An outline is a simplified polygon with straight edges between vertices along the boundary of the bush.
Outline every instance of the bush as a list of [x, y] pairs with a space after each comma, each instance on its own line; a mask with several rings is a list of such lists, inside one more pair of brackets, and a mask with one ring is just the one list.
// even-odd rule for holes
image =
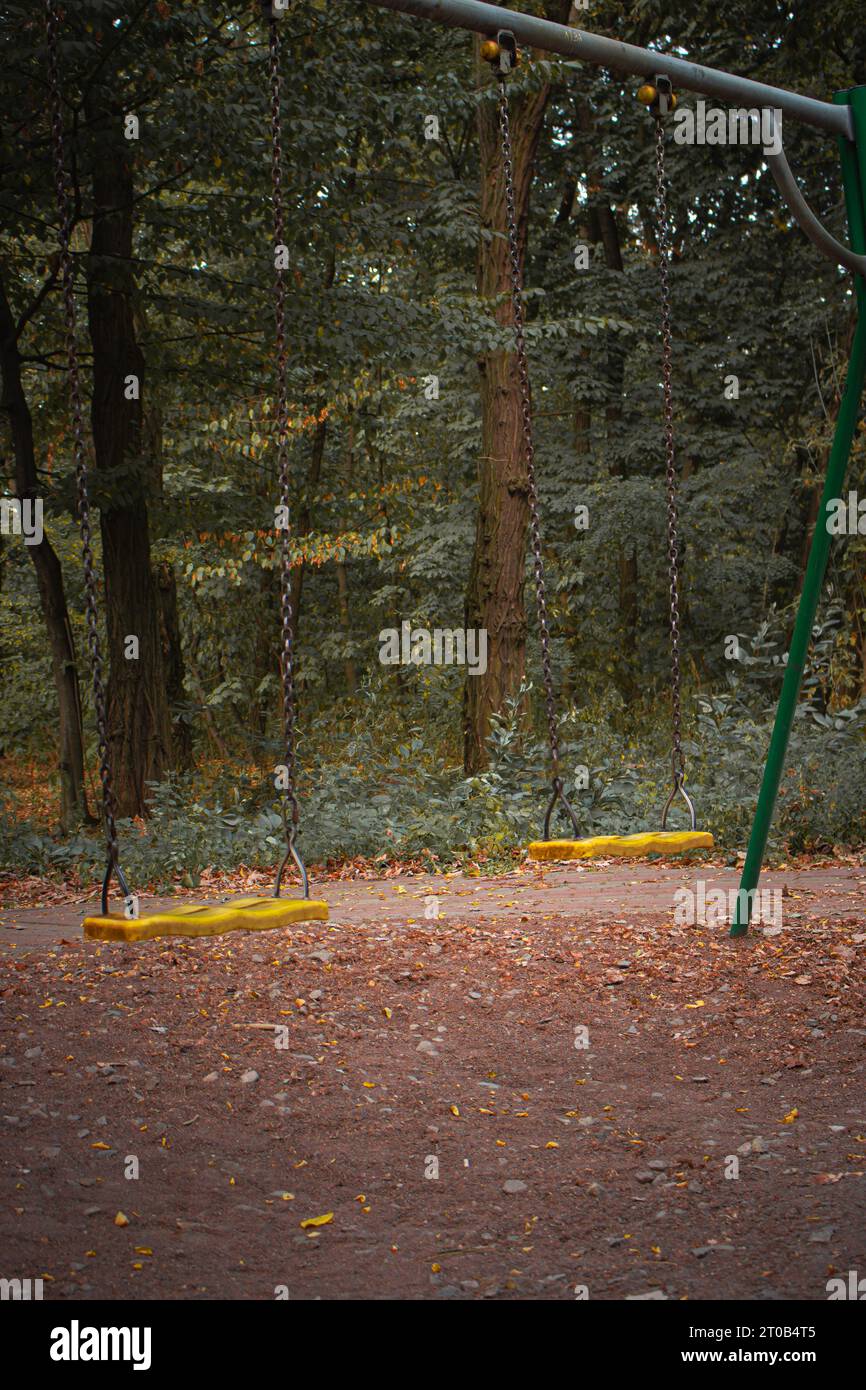
[[[331, 758], [319, 752], [301, 779], [301, 850], [310, 866], [338, 858], [418, 858], [446, 865], [483, 854], [488, 864], [513, 863], [513, 849], [539, 837], [551, 787], [547, 741], [526, 731], [523, 711], [532, 704], [532, 688], [525, 685], [491, 726], [489, 769], [466, 779], [448, 740], [448, 708], [430, 706], [431, 722], [409, 724], [369, 685], [341, 727], [324, 720], [305, 733], [314, 748], [336, 747]], [[205, 868], [272, 867], [283, 855], [285, 840], [281, 805], [270, 777], [235, 776], [224, 768], [205, 794], [196, 776], [173, 777], [150, 790], [150, 817], [144, 824], [121, 821], [122, 861], [131, 883], [163, 889], [178, 881], [193, 886]], [[694, 696], [692, 718], [686, 701], [688, 789], [698, 808], [698, 824], [712, 831], [721, 849], [746, 845], [784, 667], [775, 630], [783, 623], [774, 613], [752, 638], [741, 638], [741, 655], [723, 690]], [[833, 613], [817, 634], [812, 664], [792, 734], [788, 764], [770, 843], [793, 851], [863, 843], [866, 820], [866, 761], [863, 757], [865, 703], [829, 712], [826, 683], [836, 640]], [[622, 705], [607, 698], [565, 711], [560, 728], [561, 767], [566, 793], [578, 816], [581, 834], [627, 833], [657, 828], [671, 783], [667, 700], [646, 707], [625, 731]], [[18, 819], [9, 798], [0, 809], [0, 852], [4, 865], [29, 874], [76, 873], [88, 882], [101, 876], [104, 862], [100, 836], [81, 833], [59, 840]], [[559, 817], [552, 832], [570, 836], [571, 826]], [[682, 807], [672, 810], [671, 828], [684, 824]]]

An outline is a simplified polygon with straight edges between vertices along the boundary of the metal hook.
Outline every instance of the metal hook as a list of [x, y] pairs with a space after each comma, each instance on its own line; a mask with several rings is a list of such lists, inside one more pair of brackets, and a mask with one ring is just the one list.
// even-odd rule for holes
[[102, 916], [109, 916], [108, 898], [110, 882], [113, 872], [116, 876], [118, 884], [122, 891], [125, 900], [129, 899], [131, 895], [129, 887], [119, 863], [116, 858], [110, 857], [107, 863], [102, 883], [101, 904]]
[[665, 117], [674, 106], [673, 99], [674, 95], [671, 81], [669, 77], [663, 74], [656, 74], [653, 80], [657, 95], [654, 113], [658, 119]]
[[296, 830], [293, 825], [288, 832], [288, 847], [277, 874], [273, 896], [279, 899], [283, 873], [290, 859], [293, 860], [300, 874], [301, 878], [304, 899], [309, 899], [309, 884], [307, 871], [304, 863], [295, 845]]
[[565, 794], [562, 780], [559, 776], [555, 776], [552, 781], [552, 795], [545, 814], [543, 836], [544, 840], [550, 840], [550, 822], [557, 800], [561, 802], [564, 809], [570, 818], [574, 832], [575, 838], [580, 838], [580, 830], [577, 817], [568, 799]]
[[671, 807], [678, 794], [682, 796], [688, 809], [690, 818], [690, 828], [693, 832], [696, 828], [696, 813], [694, 805], [684, 786], [685, 775], [682, 770], [675, 770], [674, 777], [674, 785], [665, 805], [663, 812], [661, 825], [662, 831], [666, 830], [667, 817]]
[[498, 75], [506, 76], [517, 66], [518, 58], [517, 44], [514, 33], [510, 30], [499, 30], [495, 38], [500, 50]]

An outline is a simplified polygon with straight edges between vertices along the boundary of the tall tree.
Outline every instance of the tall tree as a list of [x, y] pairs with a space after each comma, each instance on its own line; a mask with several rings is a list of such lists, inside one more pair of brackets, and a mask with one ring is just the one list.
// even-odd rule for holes
[[[88, 818], [85, 782], [81, 706], [76, 661], [60, 559], [45, 534], [37, 543], [26, 546], [35, 570], [41, 609], [49, 641], [53, 679], [57, 697], [58, 731], [57, 748], [61, 798], [61, 826], [68, 831]], [[36, 462], [32, 416], [23, 383], [19, 338], [43, 294], [15, 321], [4, 283], [0, 278], [0, 368], [3, 389], [1, 410], [7, 419], [15, 463], [16, 496], [21, 504], [43, 499]]]
[[88, 261], [88, 316], [93, 355], [92, 431], [99, 487], [110, 667], [108, 718], [118, 808], [120, 815], [142, 815], [146, 813], [147, 782], [159, 782], [172, 763], [172, 729], [162, 648], [159, 598], [151, 561], [148, 500], [155, 479], [143, 432], [144, 357], [136, 337], [134, 310], [136, 291], [132, 257], [134, 189], [131, 156], [116, 93], [95, 83], [84, 98], [92, 141], [92, 237]]

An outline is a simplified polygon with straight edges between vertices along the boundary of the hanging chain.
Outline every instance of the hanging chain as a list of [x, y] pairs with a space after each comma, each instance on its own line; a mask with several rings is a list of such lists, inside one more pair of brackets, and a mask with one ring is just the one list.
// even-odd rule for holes
[[283, 191], [280, 50], [279, 22], [275, 15], [266, 13], [269, 30], [269, 61], [271, 129], [271, 164], [275, 269], [274, 292], [277, 452], [281, 517], [280, 540], [281, 661], [286, 779], [283, 793], [286, 809], [287, 852], [277, 875], [274, 896], [279, 896], [282, 875], [289, 858], [293, 859], [301, 875], [304, 897], [308, 897], [308, 882], [306, 870], [295, 845], [300, 816], [300, 809], [295, 787], [296, 763], [296, 729], [293, 644], [294, 640], [294, 619], [292, 603], [292, 576], [289, 519], [290, 496], [287, 360], [285, 307], [285, 284], [282, 271], [277, 266], [277, 248], [284, 245], [285, 223]]
[[98, 619], [96, 583], [92, 545], [91, 517], [76, 329], [73, 264], [70, 246], [73, 227], [73, 202], [65, 165], [63, 120], [58, 58], [58, 16], [54, 0], [46, 0], [47, 62], [56, 200], [60, 226], [59, 254], [65, 326], [65, 343], [70, 402], [78, 512], [84, 573], [87, 637], [91, 663], [93, 697], [98, 733], [99, 769], [107, 853], [107, 866], [103, 890], [103, 912], [107, 912], [107, 886], [113, 869], [126, 895], [128, 889], [119, 866], [115, 800], [107, 725], [107, 709]]
[[666, 465], [667, 522], [672, 714], [672, 764], [675, 782], [683, 779], [685, 770], [681, 738], [681, 683], [679, 611], [679, 551], [676, 461], [675, 456], [672, 378], [672, 335], [669, 274], [671, 247], [665, 164], [665, 134], [663, 120], [656, 116], [656, 167], [657, 171], [656, 216], [658, 235], [662, 354], [665, 457]]
[[506, 73], [500, 68], [497, 74], [499, 83], [498, 104], [510, 268], [511, 298], [520, 398], [524, 456], [530, 517], [530, 538], [532, 551], [548, 734], [551, 758], [553, 794], [545, 816], [544, 835], [549, 838], [551, 814], [558, 799], [572, 820], [576, 835], [579, 831], [576, 817], [565, 796], [561, 777], [558, 723], [550, 651], [550, 632], [535, 463], [530, 380], [526, 347], [522, 273], [515, 200], [513, 154], [510, 129]]
[[679, 793], [689, 809], [693, 830], [695, 826], [695, 809], [685, 789], [685, 760], [682, 743], [679, 577], [680, 562], [678, 520], [677, 473], [674, 434], [674, 415], [672, 381], [672, 333], [669, 270], [671, 258], [671, 239], [665, 163], [665, 135], [663, 113], [657, 110], [655, 114], [656, 128], [656, 220], [658, 240], [662, 357], [664, 433], [666, 477], [671, 693], [672, 719], [672, 739], [671, 758], [673, 777], [673, 788], [663, 812], [662, 825], [664, 830], [670, 805]]
[[[280, 534], [281, 560], [281, 663], [283, 682], [283, 714], [287, 776], [286, 799], [291, 808], [291, 824], [296, 827], [299, 819], [299, 808], [294, 788], [295, 768], [295, 736], [293, 646], [293, 613], [291, 599], [291, 562], [288, 520], [290, 500], [289, 467], [287, 363], [285, 314], [285, 286], [282, 271], [276, 268], [274, 286], [274, 310], [275, 320], [277, 452], [282, 526]], [[274, 248], [283, 246], [284, 216], [282, 170], [280, 46], [278, 20], [270, 18], [269, 33], [272, 157], [272, 183]]]

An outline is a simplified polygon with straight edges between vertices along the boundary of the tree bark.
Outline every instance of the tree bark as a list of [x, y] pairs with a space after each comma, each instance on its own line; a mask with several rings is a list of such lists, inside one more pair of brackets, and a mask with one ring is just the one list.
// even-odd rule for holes
[[196, 691], [201, 707], [206, 728], [218, 754], [225, 763], [229, 760], [229, 752], [222, 739], [212, 711], [207, 704], [207, 699], [201, 674], [197, 664], [197, 652], [200, 639], [197, 635], [192, 641], [187, 652], [187, 663], [192, 683]]
[[[108, 731], [119, 815], [146, 815], [147, 783], [160, 781], [173, 762], [172, 732], [162, 648], [157, 588], [151, 566], [148, 504], [153, 468], [143, 437], [144, 358], [137, 341], [133, 313], [136, 290], [132, 265], [133, 191], [130, 146], [123, 136], [122, 121], [103, 94], [94, 91], [87, 100], [87, 114], [94, 136], [92, 240], [88, 260], [88, 315], [93, 354], [92, 425], [100, 506], [110, 668], [108, 691]], [[138, 657], [130, 659], [127, 650], [127, 637], [138, 638]], [[138, 398], [130, 398], [128, 378], [138, 378]]]
[[[58, 710], [58, 763], [61, 797], [61, 826], [65, 832], [90, 819], [86, 797], [81, 706], [77, 666], [60, 561], [49, 540], [44, 537], [39, 544], [26, 546], [34, 566], [43, 618], [47, 631]], [[0, 283], [0, 370], [3, 382], [2, 410], [8, 419], [14, 453], [16, 494], [20, 501], [34, 500], [40, 495], [31, 414], [23, 386], [17, 329], [4, 286]]]
[[[340, 625], [345, 640], [348, 644], [351, 637], [351, 623], [349, 597], [348, 565], [343, 561], [337, 561], [336, 572], [338, 591], [338, 606]], [[347, 440], [345, 452], [345, 471], [340, 483], [346, 496], [351, 490], [354, 471], [355, 427], [354, 418], [350, 414], [347, 424]], [[356, 691], [358, 682], [357, 665], [354, 657], [348, 653], [344, 659], [344, 673], [348, 695], [352, 696]], [[338, 532], [342, 532], [348, 526], [345, 518], [341, 517], [338, 523]]]
[[[184, 702], [186, 694], [183, 646], [178, 603], [177, 576], [168, 560], [161, 560], [154, 568], [153, 575], [158, 608], [160, 639], [166, 683], [166, 693], [170, 711], [172, 739], [172, 768], [186, 773], [194, 767], [193, 732], [191, 724], [176, 713], [176, 707]], [[164, 503], [164, 486], [163, 411], [152, 393], [143, 405], [142, 428], [143, 451], [149, 460], [154, 494]], [[143, 311], [138, 311], [141, 323], [147, 325]]]
[[[166, 684], [166, 692], [170, 707], [176, 707], [185, 700], [185, 676], [177, 596], [177, 581], [173, 568], [166, 560], [157, 565], [155, 574], [159, 607], [160, 633]], [[172, 728], [173, 766], [180, 771], [190, 771], [194, 764], [191, 725], [185, 720], [172, 714]]]
[[[306, 495], [299, 510], [297, 531], [298, 537], [307, 537], [312, 529], [312, 515], [311, 498], [319, 485], [327, 435], [327, 416], [317, 423], [314, 434], [308, 471]], [[297, 639], [305, 569], [303, 560], [293, 567], [291, 579], [291, 601], [292, 609], [293, 641]]]
[[[311, 498], [319, 485], [327, 435], [327, 415], [316, 424], [311, 452], [306, 495], [299, 512], [297, 531], [300, 535], [308, 535], [312, 526], [312, 515]], [[292, 571], [291, 600], [293, 620], [293, 641], [297, 636], [299, 625], [299, 617], [303, 588], [305, 566], [302, 560]], [[326, 303], [334, 284], [336, 272], [336, 249], [333, 245], [329, 251], [323, 279], [323, 294]], [[357, 151], [353, 154], [350, 188], [354, 189]], [[325, 404], [322, 399], [315, 407], [316, 415], [320, 414]]]
[[[338, 562], [336, 566], [338, 593], [338, 603], [340, 626], [345, 639], [348, 640], [350, 635], [350, 617], [348, 591], [347, 569], [344, 563]], [[347, 655], [344, 660], [344, 669], [347, 691], [350, 696], [355, 693], [357, 686], [357, 673], [355, 661], [351, 655]]]
[[[479, 363], [482, 428], [476, 532], [465, 605], [465, 627], [487, 630], [487, 670], [482, 674], [467, 676], [464, 688], [464, 767], [467, 775], [484, 768], [488, 763], [487, 741], [491, 714], [502, 711], [508, 697], [516, 693], [524, 676], [527, 623], [524, 596], [526, 546], [529, 512], [519, 383], [513, 351], [487, 353]], [[481, 236], [477, 265], [477, 292], [490, 302], [499, 325], [513, 326], [503, 177], [497, 104], [489, 98], [478, 104], [478, 125], [481, 183]], [[521, 266], [525, 259], [532, 170], [551, 88], [547, 85], [510, 100], [510, 126], [513, 150], [516, 219]], [[544, 9], [548, 18], [564, 22], [568, 12], [568, 0], [547, 0]], [[478, 39], [475, 48], [478, 84], [485, 87], [495, 84], [495, 77], [480, 57]]]

